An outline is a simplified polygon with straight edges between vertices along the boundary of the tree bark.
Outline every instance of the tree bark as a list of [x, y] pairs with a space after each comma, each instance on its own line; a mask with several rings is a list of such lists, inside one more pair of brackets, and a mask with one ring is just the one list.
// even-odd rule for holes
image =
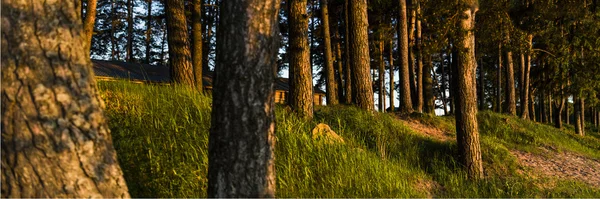
[[345, 98], [345, 91], [344, 80], [343, 71], [344, 71], [342, 54], [341, 45], [341, 40], [339, 32], [339, 28], [337, 31], [336, 29], [336, 37], [335, 48], [336, 54], [335, 52], [336, 58], [335, 57], [336, 63], [336, 67], [338, 72], [336, 78], [337, 83], [338, 99], [338, 103], [343, 103]]
[[127, 58], [127, 62], [133, 62], [134, 58], [133, 51], [133, 28], [134, 24], [133, 19], [133, 4], [132, 0], [127, 0]]
[[150, 64], [151, 62], [152, 54], [151, 52], [152, 46], [152, 0], [147, 0], [147, 7], [146, 36], [145, 40], [146, 44], [145, 62], [146, 64]]
[[394, 112], [395, 111], [394, 92], [395, 88], [394, 81], [394, 75], [395, 71], [393, 53], [393, 41], [394, 40], [390, 39], [389, 44], [389, 61], [390, 81], [390, 91], [389, 95], [390, 103], [390, 108], [391, 112]]
[[570, 96], [568, 95], [566, 96], [565, 109], [565, 123], [568, 125], [570, 125], [570, 120], [569, 107], [570, 103], [569, 105], [569, 100], [568, 100]]
[[409, 74], [411, 101], [413, 108], [416, 108], [417, 104], [417, 84], [415, 78], [415, 55], [414, 51], [415, 43], [415, 38], [416, 16], [416, 10], [414, 4], [414, 0], [406, 0], [407, 4], [407, 8], [406, 8], [409, 26], [408, 27], [408, 61], [408, 66]]
[[212, 120], [209, 138], [208, 197], [223, 198], [229, 197], [242, 198], [275, 197], [276, 185], [274, 157], [275, 142], [274, 83], [276, 74], [277, 54], [279, 45], [278, 36], [278, 12], [280, 4], [279, 0], [222, 0], [219, 34], [217, 45], [218, 52], [228, 52], [217, 54], [216, 75], [213, 94], [214, 100], [212, 112]]
[[431, 55], [426, 55], [425, 64], [424, 62], [423, 69], [423, 85], [424, 107], [424, 113], [431, 114], [435, 114], [434, 96], [433, 91], [433, 80], [432, 76], [433, 64], [432, 60]]
[[[521, 99], [522, 103], [521, 110], [521, 118], [524, 119], [528, 119], [529, 111], [529, 105], [530, 97], [529, 99], [530, 86], [530, 82], [529, 78], [530, 76], [531, 60], [531, 56], [529, 52], [528, 51], [526, 62], [523, 61], [523, 55], [521, 55], [522, 64], [523, 68], [522, 76], [523, 76], [521, 87]], [[532, 43], [532, 35], [528, 35], [529, 44], [529, 48], [531, 51]]]
[[346, 91], [345, 95], [346, 99], [345, 100], [346, 104], [352, 104], [353, 102], [353, 95], [354, 93], [352, 89], [353, 88], [352, 83], [352, 77], [351, 79], [352, 69], [350, 59], [350, 25], [349, 16], [350, 8], [349, 1], [351, 0], [345, 0], [345, 5], [344, 3], [345, 9], [344, 8], [345, 22], [344, 20], [345, 29], [345, 71], [344, 75], [345, 79], [345, 91]]
[[378, 73], [379, 79], [378, 77], [379, 96], [378, 94], [379, 107], [379, 111], [381, 112], [385, 112], [385, 82], [385, 65], [383, 56], [384, 52], [384, 46], [383, 35], [380, 30], [379, 36], [378, 47], [379, 52], [378, 53], [378, 63], [379, 67]]
[[87, 56], [89, 57], [91, 46], [91, 42], [94, 30], [95, 21], [96, 17], [97, 0], [87, 0], [86, 9], [86, 15], [83, 24], [83, 36], [85, 40], [84, 44], [86, 45], [84, 48], [85, 52], [87, 52]]
[[3, 0], [2, 5], [1, 69], [2, 79], [1, 85], [2, 99], [1, 134], [2, 138], [1, 149], [2, 158], [1, 197], [22, 198], [86, 198], [90, 197], [99, 198], [129, 197], [128, 190], [114, 150], [109, 128], [103, 110], [104, 104], [97, 91], [87, 47], [80, 44], [87, 36], [83, 29], [80, 4], [75, 1], [31, 1]]
[[194, 85], [193, 67], [191, 61], [191, 53], [189, 48], [188, 35], [188, 30], [185, 13], [184, 2], [179, 0], [167, 0], [166, 4], [167, 31], [169, 54], [169, 59], [171, 74], [171, 79], [176, 83], [190, 86]]
[[291, 74], [290, 77], [291, 82], [290, 87], [290, 105], [292, 109], [302, 117], [307, 118], [312, 118], [313, 114], [313, 91], [310, 58], [310, 53], [308, 41], [308, 17], [306, 9], [307, 7], [307, 0], [288, 0], [289, 15], [288, 19], [289, 27], [289, 57]]
[[559, 100], [556, 100], [554, 104], [555, 112], [556, 112], [554, 115], [554, 124], [556, 128], [561, 129], [562, 127], [562, 112], [564, 107], [565, 101], [565, 99], [563, 98]]
[[[442, 60], [441, 66], [441, 81], [442, 99], [442, 106], [444, 110], [444, 115], [448, 115], [447, 100], [446, 90], [447, 90], [446, 86], [447, 82], [447, 75], [445, 70], [446, 66], [445, 67]], [[449, 63], [449, 58], [442, 58], [444, 59], [447, 59]], [[444, 57], [449, 57], [447, 56], [441, 55]], [[446, 52], [445, 54], [447, 54]]]
[[583, 105], [584, 100], [581, 97], [577, 96], [575, 97], [574, 95], [575, 109], [575, 114], [574, 112], [575, 121], [574, 126], [575, 124], [575, 131], [577, 135], [583, 136], [585, 135], [584, 124], [584, 120], [582, 116], [583, 115], [583, 111], [584, 103]]
[[533, 88], [529, 93], [529, 116], [532, 121], [536, 122], [536, 118], [534, 98], [535, 94]]
[[459, 1], [470, 6], [461, 11], [463, 16], [460, 22], [459, 26], [463, 32], [459, 36], [459, 40], [457, 44], [459, 58], [458, 63], [457, 90], [454, 92], [457, 94], [456, 113], [457, 141], [459, 152], [459, 160], [465, 166], [468, 176], [473, 179], [478, 179], [483, 178], [483, 170], [479, 138], [477, 119], [476, 87], [475, 80], [476, 63], [475, 60], [475, 38], [474, 34], [475, 24], [475, 14], [478, 10], [476, 1], [468, 0]]
[[[515, 85], [514, 70], [513, 59], [512, 55], [513, 55], [511, 50], [507, 50], [506, 53], [507, 64], [506, 65], [506, 87], [507, 89], [505, 93], [506, 99], [506, 107], [505, 112], [510, 115], [516, 115], [516, 96]], [[507, 31], [505, 35], [507, 42], [510, 42], [510, 32]]]
[[370, 111], [374, 111], [374, 103], [372, 87], [372, 80], [369, 74], [370, 66], [370, 61], [368, 37], [367, 0], [351, 0], [349, 6], [350, 10], [349, 15], [350, 35], [350, 51], [352, 74], [352, 81], [356, 89], [354, 93], [356, 97], [356, 103], [359, 108]]
[[332, 52], [329, 23], [328, 0], [321, 0], [322, 33], [323, 33], [324, 52], [325, 60], [324, 58], [326, 69], [326, 83], [327, 81], [326, 89], [327, 97], [326, 95], [327, 101], [327, 105], [334, 105], [338, 104], [338, 98], [337, 87], [335, 79], [335, 71], [333, 65]]
[[195, 0], [191, 3], [193, 4], [192, 15], [192, 62], [192, 66], [194, 73], [194, 85], [198, 91], [203, 91], [203, 76], [202, 71], [203, 73], [202, 58], [202, 45], [203, 41], [202, 36], [201, 12], [201, 8], [202, 0]]
[[495, 110], [498, 112], [502, 112], [502, 97], [501, 93], [502, 87], [502, 43], [499, 43], [498, 50], [498, 59], [497, 78], [496, 97], [496, 105]]
[[[416, 47], [416, 59], [417, 63], [416, 68], [416, 76], [417, 80], [416, 89], [416, 112], [423, 112], [423, 106], [424, 102], [423, 93], [424, 92], [423, 87], [423, 66], [422, 43], [422, 32], [421, 19], [416, 19], [416, 39], [415, 43]], [[417, 0], [413, 0], [414, 4], [416, 4], [416, 11], [418, 16], [420, 16], [420, 4]]]
[[406, 0], [399, 0], [398, 29], [398, 44], [400, 63], [400, 70], [399, 75], [400, 83], [400, 104], [399, 111], [408, 113], [413, 112], [412, 102], [411, 97], [410, 78], [409, 61], [408, 52], [409, 44], [408, 40], [407, 17]]

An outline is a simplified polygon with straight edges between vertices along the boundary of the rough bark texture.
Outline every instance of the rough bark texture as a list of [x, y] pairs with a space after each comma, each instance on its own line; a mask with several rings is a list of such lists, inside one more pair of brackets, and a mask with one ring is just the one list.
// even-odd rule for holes
[[361, 109], [373, 111], [374, 109], [374, 103], [371, 77], [369, 72], [370, 68], [370, 60], [368, 38], [367, 0], [351, 0], [349, 5], [350, 11], [349, 16], [350, 38], [350, 51], [352, 74], [352, 81], [356, 89], [354, 92], [356, 99], [357, 106], [361, 108]]
[[521, 79], [520, 83], [521, 95], [521, 115], [520, 115], [522, 119], [528, 119], [529, 111], [529, 66], [530, 68], [529, 60], [529, 56], [526, 63], [523, 53], [522, 55], [521, 53]]
[[410, 90], [412, 106], [416, 108], [417, 96], [417, 92], [415, 76], [415, 55], [414, 51], [415, 43], [415, 38], [416, 16], [416, 11], [414, 8], [414, 4], [413, 0], [407, 0], [407, 5], [406, 10], [408, 15], [407, 18], [409, 24], [408, 27], [408, 66], [409, 74]]
[[336, 77], [338, 94], [338, 103], [341, 102], [343, 103], [345, 98], [345, 91], [344, 80], [343, 71], [344, 71], [341, 46], [341, 39], [339, 33], [339, 28], [336, 32], [335, 52], [336, 58], [336, 67], [338, 72]]
[[[422, 43], [422, 32], [421, 21], [419, 18], [416, 22], [416, 39], [415, 43], [416, 47], [416, 70], [416, 106], [415, 108], [417, 112], [423, 112], [423, 106], [424, 102], [423, 93], [424, 92], [423, 87], [423, 66]], [[420, 17], [420, 5], [417, 0], [413, 0], [416, 4], [416, 12]]]
[[565, 99], [563, 98], [564, 99], [556, 100], [554, 104], [554, 108], [556, 113], [554, 115], [554, 123], [555, 127], [561, 129], [562, 127], [562, 114], [565, 102]]
[[426, 55], [427, 57], [426, 56], [425, 62], [423, 66], [423, 88], [424, 104], [423, 109], [424, 113], [433, 114], [435, 113], [434, 97], [433, 84], [432, 72], [433, 68], [433, 64], [432, 60], [431, 55]]
[[192, 86], [194, 85], [193, 67], [191, 61], [191, 53], [189, 48], [188, 35], [188, 31], [185, 13], [184, 2], [180, 0], [166, 0], [167, 31], [169, 55], [169, 60], [172, 80], [176, 83]]
[[[516, 94], [515, 87], [514, 68], [512, 55], [512, 51], [508, 50], [507, 49], [506, 56], [507, 61], [506, 68], [506, 88], [507, 88], [505, 93], [506, 99], [506, 105], [505, 112], [509, 114], [510, 115], [516, 115]], [[510, 42], [510, 36], [508, 31], [506, 35], [507, 42]]]
[[328, 0], [321, 0], [322, 31], [323, 35], [324, 51], [326, 69], [326, 76], [327, 76], [326, 80], [327, 84], [326, 87], [326, 91], [327, 105], [334, 105], [338, 104], [338, 98], [337, 87], [335, 79], [335, 72], [333, 64], [331, 41], [330, 34], [329, 23]]
[[113, 147], [110, 132], [102, 109], [104, 105], [97, 91], [88, 54], [81, 42], [88, 41], [82, 27], [80, 7], [75, 1], [32, 1], [2, 0], [2, 14], [1, 67], [2, 77], [1, 90], [2, 94], [1, 145], [2, 160], [1, 197], [34, 198], [48, 197], [57, 198], [83, 198], [94, 197], [98, 198], [129, 197], [128, 190]]
[[218, 53], [217, 58], [212, 118], [209, 141], [208, 197], [222, 198], [227, 197], [245, 198], [266, 197], [275, 197], [276, 184], [274, 158], [275, 141], [274, 82], [276, 71], [278, 40], [278, 12], [280, 4], [279, 0], [228, 0], [222, 1], [221, 8], [220, 25], [217, 47], [218, 51], [228, 53]]
[[344, 74], [345, 80], [345, 102], [348, 104], [352, 104], [352, 97], [353, 93], [352, 88], [352, 80], [351, 76], [352, 72], [350, 60], [350, 45], [349, 41], [350, 27], [349, 16], [350, 8], [349, 1], [351, 0], [345, 0], [345, 5], [344, 3], [345, 8], [344, 11], [345, 19], [344, 23], [345, 27], [345, 68]]
[[86, 9], [86, 15], [83, 24], [83, 36], [85, 40], [84, 43], [86, 45], [84, 49], [87, 54], [88, 57], [89, 55], [91, 46], [91, 42], [93, 34], [96, 16], [96, 14], [97, 0], [87, 0]]
[[581, 118], [581, 109], [582, 109], [580, 97], [574, 96], [574, 110], [575, 124], [574, 122], [575, 130], [576, 134], [583, 136], [584, 136], [584, 131], [582, 123], [583, 123], [582, 119]]
[[483, 171], [480, 146], [477, 119], [476, 87], [475, 78], [476, 65], [475, 58], [475, 38], [474, 34], [475, 22], [475, 14], [477, 10], [476, 2], [465, 0], [460, 1], [470, 6], [462, 11], [462, 18], [459, 26], [465, 32], [461, 34], [457, 43], [458, 53], [458, 63], [457, 90], [454, 92], [457, 94], [456, 107], [457, 142], [459, 150], [459, 160], [465, 167], [470, 178], [477, 179], [483, 178]]
[[147, 8], [146, 31], [145, 40], [146, 44], [145, 62], [146, 64], [150, 64], [152, 55], [151, 56], [152, 42], [152, 0], [147, 0]]
[[411, 96], [410, 80], [409, 77], [410, 76], [409, 65], [408, 49], [409, 45], [408, 40], [407, 17], [406, 0], [399, 0], [398, 29], [398, 45], [400, 62], [399, 81], [400, 87], [399, 92], [400, 98], [399, 111], [409, 113], [413, 111]]
[[390, 87], [389, 100], [390, 98], [390, 108], [391, 112], [394, 112], [395, 110], [395, 105], [394, 92], [395, 88], [394, 83], [394, 74], [395, 72], [393, 52], [393, 41], [394, 40], [390, 39], [389, 44], [389, 59]]
[[203, 73], [202, 58], [202, 45], [203, 41], [202, 36], [201, 11], [201, 7], [202, 0], [194, 0], [192, 3], [192, 22], [191, 20], [192, 26], [192, 65], [194, 73], [194, 84], [196, 88], [201, 91], [203, 88], [202, 71]]
[[133, 51], [133, 40], [134, 36], [133, 29], [134, 22], [133, 21], [133, 1], [131, 0], [127, 0], [127, 58], [127, 62], [133, 62], [134, 58]]
[[292, 109], [302, 117], [308, 118], [312, 118], [313, 114], [313, 92], [310, 59], [310, 51], [308, 41], [308, 18], [306, 9], [307, 5], [307, 0], [288, 0], [288, 11], [289, 15], [288, 19], [289, 25], [289, 60], [291, 73], [290, 78], [291, 82], [289, 103]]

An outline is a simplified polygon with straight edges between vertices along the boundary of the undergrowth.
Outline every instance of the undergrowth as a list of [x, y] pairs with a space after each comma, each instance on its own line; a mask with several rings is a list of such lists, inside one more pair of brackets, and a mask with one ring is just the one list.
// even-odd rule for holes
[[[553, 190], [539, 188], [536, 184], [544, 183], [544, 179], [531, 179], [523, 175], [515, 157], [508, 150], [513, 149], [536, 152], [537, 147], [550, 146], [563, 150], [580, 153], [598, 159], [600, 142], [596, 136], [578, 137], [568, 130], [556, 130], [551, 127], [485, 111], [479, 115], [482, 153], [486, 176], [484, 180], [476, 181], [468, 180], [465, 171], [454, 159], [457, 152], [456, 143], [435, 140], [413, 131], [391, 114], [369, 113], [353, 107], [335, 106], [317, 108], [313, 120], [303, 120], [281, 107], [276, 108], [276, 157], [277, 197], [600, 197], [600, 191], [580, 182], [559, 181]], [[135, 84], [124, 82], [100, 82], [99, 86], [105, 102], [114, 144], [132, 197], [206, 197], [208, 157], [207, 151], [210, 122], [211, 100], [210, 96], [183, 87]], [[311, 130], [319, 123], [327, 124], [346, 141], [334, 144], [312, 140]], [[417, 114], [410, 117], [454, 133], [454, 121], [452, 117], [440, 117]]]

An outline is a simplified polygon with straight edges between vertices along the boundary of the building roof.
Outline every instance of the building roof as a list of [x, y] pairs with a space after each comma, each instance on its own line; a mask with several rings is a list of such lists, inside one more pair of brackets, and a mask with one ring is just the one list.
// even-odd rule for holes
[[[120, 79], [126, 79], [135, 81], [139, 81], [159, 83], [167, 83], [171, 81], [169, 67], [162, 65], [155, 65], [136, 63], [132, 63], [117, 61], [108, 61], [92, 59], [93, 69], [96, 76], [101, 77]], [[289, 91], [289, 79], [278, 77], [275, 82], [275, 89], [278, 90]], [[214, 73], [211, 71], [203, 71], [203, 86], [205, 87], [212, 88]], [[321, 94], [325, 94], [325, 92], [320, 89], [315, 87], [313, 92]]]

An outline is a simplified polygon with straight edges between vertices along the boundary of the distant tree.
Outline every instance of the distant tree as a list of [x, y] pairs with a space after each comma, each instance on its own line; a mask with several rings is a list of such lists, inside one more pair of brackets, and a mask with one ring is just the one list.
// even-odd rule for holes
[[89, 56], [91, 46], [91, 42], [94, 31], [95, 22], [96, 20], [96, 16], [97, 0], [87, 0], [86, 3], [85, 15], [83, 23], [83, 33], [86, 47], [84, 49], [88, 54]]
[[[509, 50], [506, 50], [506, 61], [507, 59], [506, 68], [506, 79], [505, 77], [506, 85], [506, 90], [505, 95], [506, 103], [505, 112], [509, 114], [510, 115], [516, 115], [516, 101], [515, 80], [514, 75], [513, 56], [512, 52], [509, 48]], [[510, 33], [509, 31], [506, 31], [505, 36], [505, 42], [511, 42]]]
[[152, 0], [146, 0], [147, 5], [146, 9], [147, 9], [146, 21], [145, 48], [145, 63], [150, 65], [152, 56], [151, 52], [152, 48], [152, 21], [153, 23], [152, 16]]
[[191, 61], [191, 54], [188, 39], [188, 28], [185, 13], [184, 2], [179, 0], [166, 0], [166, 23], [168, 31], [167, 32], [169, 51], [169, 62], [171, 73], [171, 77], [174, 82], [186, 85], [193, 86], [194, 84], [193, 67]]
[[202, 71], [203, 73], [202, 60], [202, 44], [203, 42], [202, 35], [201, 12], [201, 8], [202, 0], [193, 0], [192, 5], [192, 62], [192, 66], [194, 73], [194, 84], [197, 89], [201, 91], [203, 88], [203, 79]]
[[2, 145], [2, 160], [1, 197], [22, 198], [104, 198], [129, 197], [128, 190], [117, 160], [117, 155], [113, 147], [110, 131], [102, 110], [103, 104], [97, 91], [86, 45], [81, 45], [86, 36], [81, 19], [81, 4], [77, 1], [31, 1], [3, 0], [2, 5], [1, 73], [2, 109], [1, 125]]
[[350, 0], [344, 0], [344, 25], [345, 29], [344, 33], [345, 43], [344, 47], [345, 49], [344, 53], [345, 67], [344, 75], [345, 79], [345, 104], [353, 104], [353, 96], [357, 93], [351, 89], [353, 88], [352, 84], [352, 68], [350, 58], [350, 23], [349, 19], [350, 13]]
[[209, 138], [208, 197], [240, 197], [244, 198], [267, 197], [275, 197], [276, 183], [274, 157], [275, 144], [274, 81], [276, 73], [278, 42], [278, 12], [280, 4], [279, 0], [227, 0], [222, 2], [219, 25], [220, 33], [217, 43], [217, 50], [224, 53], [218, 53], [217, 57], [215, 87], [213, 95], [214, 100], [212, 112], [212, 120]]
[[404, 112], [413, 112], [410, 83], [409, 75], [410, 77], [408, 51], [409, 45], [408, 40], [407, 17], [406, 0], [399, 0], [398, 25], [398, 46], [400, 55], [399, 57], [400, 61], [399, 84], [400, 88], [399, 92], [400, 96], [400, 104], [399, 111]]
[[310, 61], [310, 53], [308, 41], [308, 17], [306, 12], [307, 4], [307, 0], [288, 0], [289, 44], [289, 51], [290, 75], [290, 93], [289, 104], [293, 110], [303, 117], [308, 118], [312, 118], [313, 114], [313, 96], [312, 75]]
[[459, 152], [459, 160], [465, 167], [470, 178], [477, 179], [483, 178], [483, 170], [479, 137], [477, 119], [476, 85], [475, 78], [476, 65], [475, 56], [475, 39], [474, 35], [475, 21], [475, 16], [478, 9], [478, 4], [477, 0], [459, 0], [459, 13], [461, 17], [458, 27], [461, 30], [456, 43], [458, 52], [458, 60], [456, 82], [457, 89], [454, 93], [456, 94], [456, 119], [457, 141]]
[[330, 33], [329, 17], [328, 4], [328, 0], [321, 0], [321, 14], [323, 39], [324, 47], [324, 51], [326, 71], [326, 83], [327, 81], [326, 89], [327, 97], [326, 95], [327, 101], [327, 105], [334, 105], [338, 104], [338, 97], [334, 65], [333, 67], [334, 62], [332, 52], [332, 47]]
[[349, 3], [349, 39], [351, 72], [353, 88], [353, 91], [355, 96], [356, 105], [362, 109], [372, 111], [374, 110], [374, 104], [372, 82], [369, 70], [370, 70], [370, 61], [368, 37], [368, 27], [367, 4], [366, 0], [351, 0]]
[[134, 62], [134, 34], [134, 19], [133, 14], [134, 16], [133, 9], [134, 5], [133, 0], [127, 0], [127, 56], [126, 61], [129, 62]]

